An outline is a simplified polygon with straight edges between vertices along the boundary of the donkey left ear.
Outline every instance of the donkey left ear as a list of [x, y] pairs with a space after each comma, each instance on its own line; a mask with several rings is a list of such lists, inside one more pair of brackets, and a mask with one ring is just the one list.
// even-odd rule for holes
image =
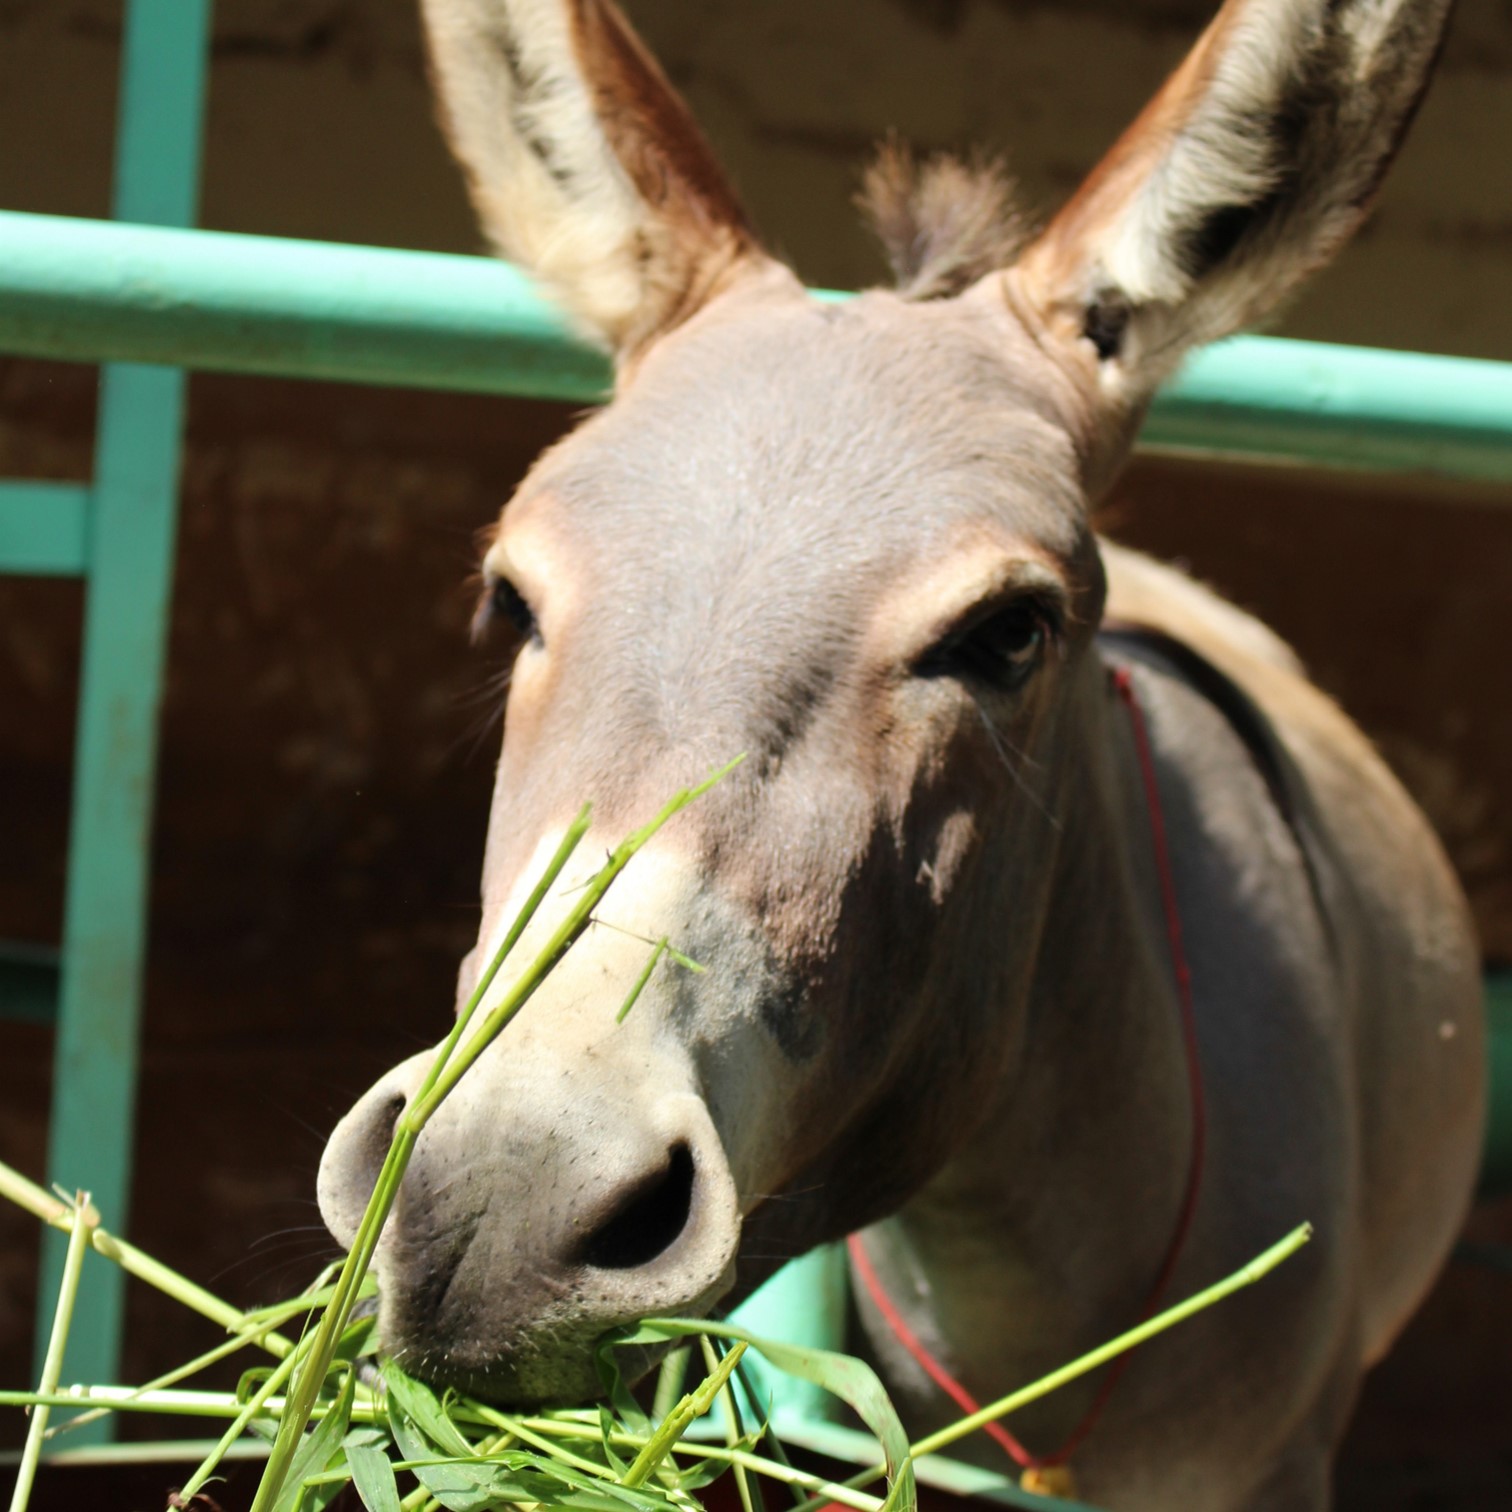
[[1011, 272], [1016, 294], [1062, 338], [1083, 344], [1105, 398], [1140, 405], [1190, 348], [1253, 323], [1334, 252], [1360, 222], [1422, 96], [1453, 0], [1228, 0], [1180, 68]]
[[692, 313], [760, 251], [747, 219], [689, 111], [611, 0], [421, 0], [446, 134], [466, 173], [478, 215], [502, 254], [540, 276], [576, 317], [624, 358], [632, 358], [656, 335]]

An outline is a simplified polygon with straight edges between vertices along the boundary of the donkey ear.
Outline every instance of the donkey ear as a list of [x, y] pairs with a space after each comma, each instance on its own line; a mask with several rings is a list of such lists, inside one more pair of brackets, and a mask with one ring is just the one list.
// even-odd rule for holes
[[610, 0], [422, 0], [443, 125], [465, 172], [480, 219], [501, 253], [537, 274], [578, 319], [626, 358], [704, 303], [758, 247], [745, 216], [686, 106]]
[[1453, 0], [1228, 0], [1185, 62], [1016, 266], [1017, 293], [1060, 335], [1089, 344], [1105, 395], [1140, 402], [1191, 347], [1254, 322], [1340, 246], [1361, 219], [1420, 101]]

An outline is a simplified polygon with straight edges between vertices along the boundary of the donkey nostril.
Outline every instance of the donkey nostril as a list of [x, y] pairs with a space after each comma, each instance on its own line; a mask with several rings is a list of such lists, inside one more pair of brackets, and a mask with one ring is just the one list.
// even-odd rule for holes
[[406, 1107], [409, 1099], [404, 1092], [395, 1092], [376, 1108], [369, 1132], [369, 1159], [375, 1157], [379, 1165], [386, 1158], [398, 1119]]
[[394, 1130], [410, 1099], [402, 1090], [380, 1083], [351, 1109], [334, 1131], [321, 1159], [317, 1188], [320, 1211], [330, 1231], [340, 1244], [350, 1248], [389, 1152]]
[[362, 1183], [361, 1200], [365, 1202], [372, 1192], [388, 1154], [397, 1122], [407, 1105], [408, 1097], [402, 1092], [395, 1092], [374, 1105], [357, 1131], [352, 1147], [355, 1163], [349, 1168], [354, 1178]]
[[639, 1186], [585, 1242], [581, 1251], [583, 1260], [592, 1267], [615, 1270], [631, 1269], [646, 1265], [668, 1250], [683, 1232], [691, 1210], [695, 1172], [693, 1156], [686, 1144], [672, 1146], [667, 1163], [650, 1181]]

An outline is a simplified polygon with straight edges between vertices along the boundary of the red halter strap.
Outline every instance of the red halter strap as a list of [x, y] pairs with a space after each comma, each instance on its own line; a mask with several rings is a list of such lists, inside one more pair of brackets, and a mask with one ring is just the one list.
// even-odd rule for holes
[[[1187, 1073], [1192, 1130], [1187, 1179], [1173, 1234], [1135, 1326], [1154, 1314], [1170, 1282], [1191, 1229], [1204, 1169], [1207, 1125], [1203, 1078], [1197, 1041], [1193, 999], [1157, 775], [1146, 724], [1128, 669], [1111, 669], [1112, 685], [1128, 712], [1144, 788], [1178, 1002]], [[887, 1295], [858, 1235], [852, 1233], [847, 1243], [853, 1269], [893, 1335], [931, 1380], [968, 1415], [980, 1410], [980, 1404], [957, 1382], [909, 1328]], [[1089, 1408], [1069, 1436], [1051, 1455], [1035, 1456], [998, 1421], [985, 1424], [982, 1431], [994, 1439], [1021, 1469], [1041, 1470], [1065, 1464], [1094, 1428], [1133, 1355], [1126, 1352], [1110, 1365]]]

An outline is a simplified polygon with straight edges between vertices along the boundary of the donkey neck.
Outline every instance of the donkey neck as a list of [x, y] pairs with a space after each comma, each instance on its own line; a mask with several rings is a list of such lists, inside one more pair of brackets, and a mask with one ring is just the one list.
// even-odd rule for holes
[[[1190, 1094], [1147, 805], [1128, 719], [1095, 655], [1086, 670], [1067, 745], [1078, 754], [1064, 777], [1056, 874], [1039, 951], [1032, 967], [1020, 1053], [980, 1131], [895, 1218], [868, 1233], [867, 1245], [893, 1300], [980, 1400], [1045, 1373], [1132, 1323], [1145, 1301], [1177, 1220], [1191, 1140]], [[1070, 1392], [1048, 1404], [1041, 1421], [1074, 1420], [1085, 1393]]]

